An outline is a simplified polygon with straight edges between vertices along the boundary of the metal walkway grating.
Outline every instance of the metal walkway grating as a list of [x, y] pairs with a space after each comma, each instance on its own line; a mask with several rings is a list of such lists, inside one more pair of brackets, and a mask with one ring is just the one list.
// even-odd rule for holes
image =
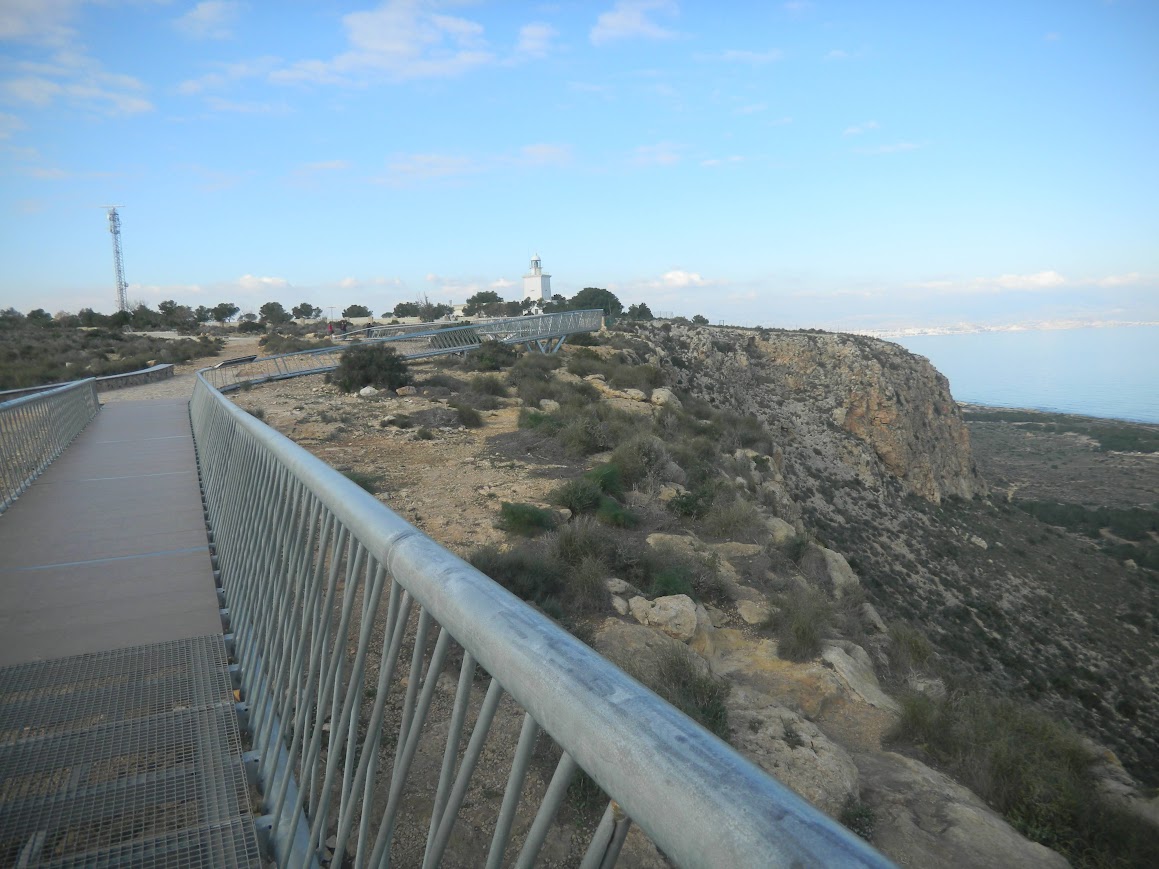
[[261, 865], [250, 811], [224, 641], [217, 635], [0, 668], [0, 866], [74, 866], [204, 867]]

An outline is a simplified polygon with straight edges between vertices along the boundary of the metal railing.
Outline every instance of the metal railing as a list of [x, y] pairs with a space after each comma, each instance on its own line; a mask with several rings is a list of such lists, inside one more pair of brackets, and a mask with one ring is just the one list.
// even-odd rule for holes
[[[478, 348], [484, 340], [493, 340], [508, 344], [534, 343], [544, 350], [558, 349], [559, 341], [576, 332], [599, 330], [604, 313], [597, 309], [564, 312], [455, 326], [441, 327], [430, 323], [413, 326], [376, 327], [359, 335], [364, 343], [388, 343], [404, 358], [415, 359], [466, 352]], [[352, 345], [347, 341], [329, 347], [256, 359], [251, 362], [202, 372], [210, 384], [220, 390], [228, 390], [246, 383], [256, 383], [328, 371], [337, 368], [341, 354]]]
[[[414, 528], [344, 476], [225, 399], [201, 372], [192, 395], [191, 416], [202, 483], [254, 749], [246, 758], [261, 789], [264, 815], [258, 822], [280, 866], [345, 865], [439, 865], [458, 823], [480, 838], [478, 866], [533, 866], [576, 770], [583, 769], [611, 799], [581, 861], [584, 869], [613, 866], [631, 823], [637, 823], [676, 864], [687, 867], [824, 866], [888, 866], [874, 850], [540, 613]], [[495, 792], [474, 790], [485, 743], [496, 719], [522, 712], [522, 727], [517, 741], [512, 730]], [[555, 773], [530, 776], [543, 761], [540, 731], [551, 737]], [[526, 788], [536, 806], [519, 808]], [[458, 816], [470, 798], [470, 819]]]
[[0, 513], [4, 512], [93, 419], [100, 409], [94, 379], [90, 378], [59, 386], [45, 391], [0, 403]]

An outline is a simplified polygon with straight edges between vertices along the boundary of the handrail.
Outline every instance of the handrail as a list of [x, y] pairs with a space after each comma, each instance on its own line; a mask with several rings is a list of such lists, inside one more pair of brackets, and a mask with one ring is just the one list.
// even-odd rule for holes
[[88, 424], [96, 415], [100, 408], [93, 377], [0, 403], [0, 514], [8, 508]]
[[[581, 866], [613, 866], [631, 818], [681, 867], [889, 866], [888, 860], [540, 613], [423, 534], [326, 464], [228, 401], [201, 372], [194, 386], [191, 414], [202, 482], [249, 715], [269, 839], [280, 866], [313, 865], [331, 834], [335, 865], [349, 856], [356, 866], [385, 865], [399, 818], [409, 771], [451, 642], [463, 647], [463, 657], [422, 865], [439, 865], [500, 697], [507, 692], [526, 713], [486, 865], [502, 866], [537, 732], [546, 731], [563, 753], [514, 865], [531, 866], [576, 768], [584, 769], [612, 799]], [[386, 698], [396, 680], [407, 684], [392, 762], [382, 754]], [[464, 729], [478, 667], [492, 678], [465, 750]]]
[[[563, 338], [577, 332], [598, 330], [602, 324], [603, 310], [593, 309], [514, 318], [453, 326], [442, 326], [430, 323], [404, 326], [376, 327], [384, 332], [383, 336], [366, 338], [362, 343], [389, 344], [405, 359], [418, 359], [476, 350], [484, 340], [494, 340], [505, 344], [540, 343]], [[337, 345], [260, 358], [248, 363], [202, 371], [211, 385], [220, 390], [229, 390], [246, 383], [256, 383], [330, 371], [337, 367], [341, 355], [353, 342], [344, 342]]]

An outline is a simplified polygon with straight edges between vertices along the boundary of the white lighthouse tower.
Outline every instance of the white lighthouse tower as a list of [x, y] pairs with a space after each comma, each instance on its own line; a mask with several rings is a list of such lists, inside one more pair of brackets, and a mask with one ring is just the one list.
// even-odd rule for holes
[[550, 275], [543, 273], [541, 261], [537, 252], [530, 261], [530, 273], [523, 276], [524, 299], [539, 302], [551, 299], [550, 280]]

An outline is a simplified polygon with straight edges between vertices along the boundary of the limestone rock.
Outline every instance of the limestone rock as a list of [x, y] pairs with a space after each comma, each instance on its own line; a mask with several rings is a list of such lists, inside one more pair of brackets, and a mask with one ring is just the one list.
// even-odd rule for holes
[[375, 386], [367, 385], [359, 390], [358, 395], [365, 398], [373, 397], [378, 395], [379, 391]]
[[868, 656], [864, 650], [854, 644], [848, 643], [857, 651], [852, 655], [839, 645], [827, 645], [822, 652], [822, 660], [831, 665], [834, 671], [853, 695], [869, 705], [893, 712], [899, 712], [900, 708], [896, 702], [885, 694], [881, 689]]
[[785, 545], [796, 537], [796, 532], [794, 527], [789, 523], [777, 517], [766, 518], [766, 525], [768, 526], [773, 544], [779, 546]]
[[884, 634], [888, 633], [888, 629], [884, 622], [875, 608], [868, 602], [864, 602], [860, 608], [862, 620], [866, 628], [872, 631], [880, 634]]
[[555, 379], [561, 382], [575, 384], [579, 384], [584, 382], [583, 378], [578, 376], [564, 368], [559, 368], [551, 372], [551, 376]]
[[[696, 605], [688, 595], [680, 594], [659, 597], [652, 601], [648, 601], [641, 597], [633, 597], [629, 602], [630, 613], [641, 623], [657, 629], [682, 642], [686, 642], [692, 639], [696, 632], [698, 621]], [[703, 621], [707, 621], [706, 614]]]
[[554, 413], [560, 410], [560, 403], [552, 399], [544, 398], [539, 401], [539, 405], [541, 410], [546, 413]]
[[611, 595], [611, 602], [614, 610], [620, 615], [625, 616], [629, 614], [629, 608], [628, 603], [624, 598], [617, 595]]
[[740, 752], [809, 802], [831, 815], [839, 813], [847, 798], [858, 794], [859, 778], [857, 767], [847, 751], [824, 735], [818, 727], [783, 705], [771, 696], [750, 688], [734, 686], [726, 702], [729, 713], [731, 742]]
[[988, 545], [986, 541], [977, 535], [972, 535], [968, 538], [970, 543], [984, 550], [988, 550]]
[[669, 389], [665, 387], [654, 389], [651, 398], [652, 404], [659, 406], [669, 406], [677, 410], [682, 409], [682, 404], [678, 397]]
[[611, 594], [621, 595], [627, 593], [638, 594], [638, 591], [629, 583], [622, 579], [615, 577], [610, 577], [605, 580], [605, 586]]
[[970, 791], [916, 760], [891, 752], [877, 752], [854, 756], [860, 776], [861, 799], [874, 810], [877, 822], [873, 845], [901, 865], [962, 867], [966, 869], [989, 869], [996, 866], [1016, 866], [1022, 869], [1062, 869], [1070, 865], [1061, 855], [1023, 837]]
[[418, 390], [413, 386], [404, 386], [395, 390], [396, 394], [401, 397], [414, 396], [418, 394]]
[[647, 395], [639, 389], [630, 388], [622, 391], [623, 396], [635, 401], [644, 401], [647, 399]]
[[842, 554], [811, 543], [799, 562], [803, 573], [818, 584], [835, 599], [839, 599], [847, 592], [856, 589], [859, 585], [859, 581]]
[[710, 676], [709, 667], [705, 660], [681, 642], [665, 634], [643, 625], [634, 624], [609, 617], [597, 630], [593, 639], [593, 648], [618, 666], [646, 683], [657, 675], [657, 662], [663, 656], [672, 655], [681, 659], [699, 676]]
[[736, 605], [738, 613], [745, 622], [750, 625], [759, 625], [765, 623], [768, 619], [771, 612], [770, 607], [766, 604], [743, 599], [738, 601]]
[[752, 557], [760, 554], [763, 548], [757, 544], [751, 544], [729, 541], [713, 545], [711, 549], [722, 558], [727, 559]]

